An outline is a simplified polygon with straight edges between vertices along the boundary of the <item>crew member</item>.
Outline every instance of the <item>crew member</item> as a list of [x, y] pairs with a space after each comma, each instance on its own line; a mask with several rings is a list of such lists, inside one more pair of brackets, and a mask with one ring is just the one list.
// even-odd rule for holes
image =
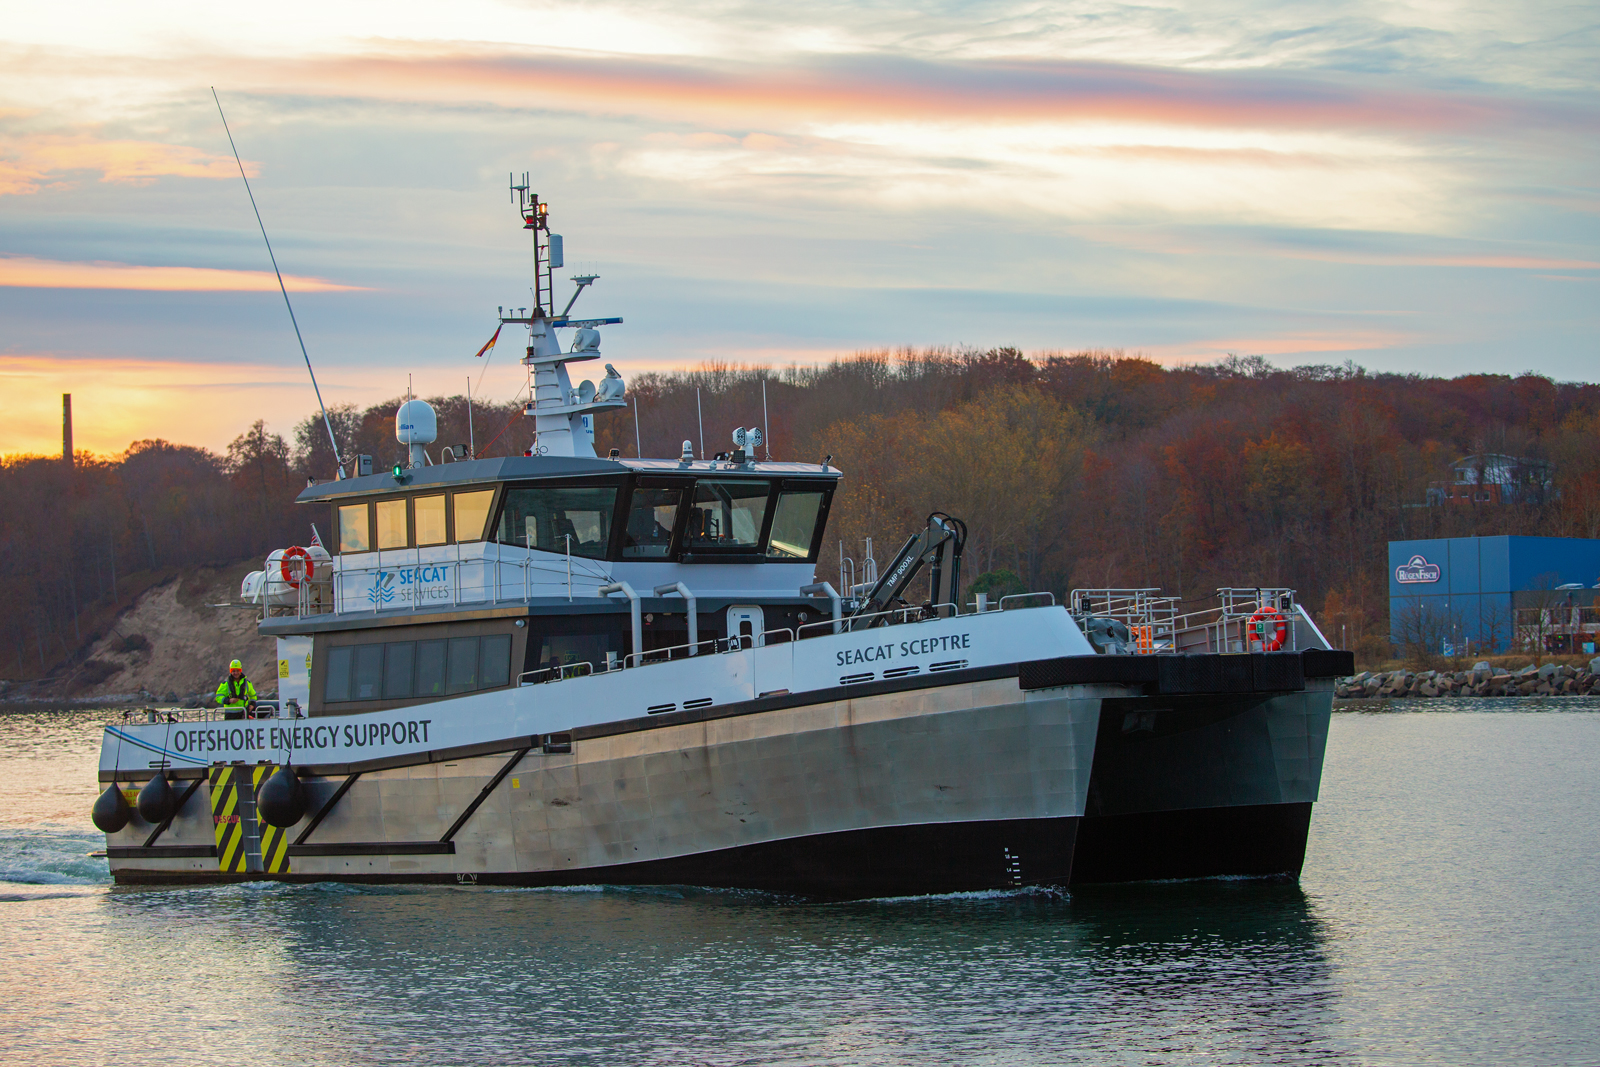
[[[226, 716], [235, 718], [254, 713], [257, 701], [257, 693], [253, 685], [246, 677], [240, 660], [236, 659], [231, 661], [228, 677], [219, 685], [216, 694], [217, 702], [224, 710]], [[226, 714], [231, 710], [235, 711], [233, 715]]]

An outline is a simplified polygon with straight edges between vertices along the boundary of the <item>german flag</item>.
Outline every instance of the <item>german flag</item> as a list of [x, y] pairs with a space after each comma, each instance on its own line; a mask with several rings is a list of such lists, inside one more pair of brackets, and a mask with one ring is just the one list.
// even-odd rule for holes
[[487, 343], [475, 354], [475, 358], [484, 356], [492, 350], [496, 344], [502, 328], [503, 324], [500, 325]]

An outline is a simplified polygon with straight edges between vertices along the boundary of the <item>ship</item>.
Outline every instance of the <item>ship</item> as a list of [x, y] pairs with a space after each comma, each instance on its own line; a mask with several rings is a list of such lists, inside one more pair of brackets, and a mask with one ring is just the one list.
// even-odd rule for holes
[[1335, 679], [1353, 670], [1287, 588], [1226, 589], [1189, 614], [1157, 589], [1076, 589], [1064, 604], [1049, 592], [962, 601], [963, 522], [938, 511], [867, 581], [818, 579], [830, 508], [848, 474], [831, 465], [772, 460], [759, 427], [737, 427], [726, 451], [654, 459], [596, 454], [593, 420], [628, 404], [621, 373], [574, 385], [569, 366], [601, 359], [601, 329], [623, 321], [570, 314], [595, 275], [578, 275], [563, 311], [553, 310], [563, 242], [526, 180], [511, 189], [534, 248], [534, 308], [500, 310], [500, 326], [525, 329], [531, 444], [523, 456], [479, 458], [459, 446], [439, 446], [433, 409], [409, 399], [395, 417], [406, 461], [375, 471], [369, 457], [341, 459], [337, 478], [310, 485], [297, 498], [312, 519], [313, 544], [276, 550], [240, 590], [277, 646], [277, 697], [248, 708], [138, 710], [105, 725], [94, 812], [118, 884], [345, 881], [511, 885], [688, 885], [834, 900], [1178, 878], [1299, 875], [1320, 780]]

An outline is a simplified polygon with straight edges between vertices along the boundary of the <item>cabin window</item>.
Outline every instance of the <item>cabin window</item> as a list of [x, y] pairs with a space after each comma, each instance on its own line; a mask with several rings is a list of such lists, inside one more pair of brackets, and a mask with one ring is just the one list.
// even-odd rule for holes
[[375, 505], [376, 519], [377, 545], [379, 549], [405, 548], [409, 545], [406, 499], [379, 500]]
[[328, 650], [324, 699], [328, 703], [452, 695], [505, 686], [510, 682], [511, 635], [487, 636], [336, 647]]
[[454, 694], [468, 692], [476, 688], [477, 668], [478, 638], [474, 637], [450, 639], [448, 653], [447, 693]]
[[622, 553], [623, 558], [664, 558], [668, 556], [682, 496], [681, 490], [676, 488], [636, 488], [632, 494]]
[[822, 491], [785, 491], [780, 494], [773, 518], [766, 554], [769, 558], [803, 560], [810, 558], [819, 515], [825, 495]]
[[610, 544], [613, 518], [618, 490], [615, 486], [599, 487], [534, 487], [509, 489], [501, 509], [496, 539], [505, 544], [563, 554], [570, 548], [572, 555], [604, 559]]
[[342, 553], [366, 552], [371, 550], [368, 509], [365, 503], [338, 507], [339, 546]]
[[395, 642], [384, 645], [383, 690], [385, 699], [402, 699], [412, 697], [414, 666], [416, 647], [414, 642]]
[[326, 702], [345, 701], [349, 699], [351, 664], [353, 656], [353, 649], [347, 647], [330, 649], [327, 658], [324, 698]]
[[443, 696], [445, 691], [446, 640], [417, 641], [416, 675], [414, 695], [420, 697]]
[[509, 684], [511, 641], [511, 635], [490, 635], [480, 638], [481, 648], [478, 682], [478, 688], [483, 689], [497, 688]]
[[494, 495], [494, 489], [464, 493], [453, 493], [455, 534], [458, 543], [484, 540], [484, 530]]
[[770, 493], [768, 483], [764, 481], [730, 480], [700, 480], [696, 484], [684, 545], [689, 549], [755, 549], [761, 536]]
[[444, 544], [447, 540], [445, 497], [441, 494], [416, 497], [413, 502], [416, 542], [417, 546], [424, 546]]
[[380, 699], [383, 663], [383, 648], [380, 644], [355, 647], [351, 676], [351, 700], [369, 700]]

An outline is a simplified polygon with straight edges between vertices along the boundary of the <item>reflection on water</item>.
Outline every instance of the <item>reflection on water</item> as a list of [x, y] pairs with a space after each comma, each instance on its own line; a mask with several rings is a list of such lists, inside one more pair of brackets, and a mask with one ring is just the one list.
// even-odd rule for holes
[[1591, 1009], [1600, 947], [1587, 901], [1598, 868], [1593, 767], [1600, 754], [1600, 715], [1338, 715], [1303, 884], [1238, 880], [1100, 887], [1071, 894], [989, 894], [807, 906], [754, 894], [603, 888], [568, 890], [257, 885], [182, 889], [116, 889], [86, 852], [102, 843], [87, 824], [97, 734], [93, 717], [0, 720], [0, 949], [11, 989], [0, 1011], [0, 1034], [10, 1062], [227, 1063], [927, 1064], [1439, 1062], [1574, 1061], [1600, 1049]]

